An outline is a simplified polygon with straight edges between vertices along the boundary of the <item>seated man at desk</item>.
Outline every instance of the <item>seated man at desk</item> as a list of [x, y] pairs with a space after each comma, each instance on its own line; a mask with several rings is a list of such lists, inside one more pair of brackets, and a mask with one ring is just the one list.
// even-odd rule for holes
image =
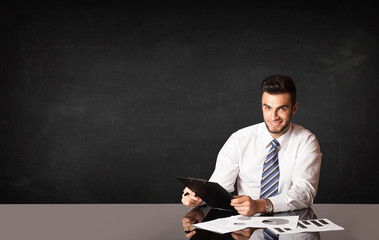
[[[317, 190], [322, 156], [319, 144], [314, 134], [297, 124], [291, 123], [291, 119], [298, 109], [298, 104], [296, 100], [296, 86], [290, 77], [279, 75], [273, 75], [263, 80], [261, 84], [261, 98], [263, 117], [264, 122], [244, 128], [232, 134], [219, 152], [214, 172], [209, 180], [218, 183], [228, 191], [233, 193], [236, 182], [238, 195], [232, 199], [231, 204], [240, 214], [249, 216], [259, 213], [269, 213], [295, 210], [310, 207], [314, 200]], [[182, 204], [193, 208], [200, 205], [204, 202], [193, 192], [185, 187], [182, 197]]]

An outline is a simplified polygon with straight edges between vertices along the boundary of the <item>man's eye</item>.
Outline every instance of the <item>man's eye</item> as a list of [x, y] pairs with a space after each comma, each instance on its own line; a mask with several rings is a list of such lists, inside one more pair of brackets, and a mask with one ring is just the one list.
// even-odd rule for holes
[[283, 107], [279, 109], [282, 111], [286, 111], [287, 109]]

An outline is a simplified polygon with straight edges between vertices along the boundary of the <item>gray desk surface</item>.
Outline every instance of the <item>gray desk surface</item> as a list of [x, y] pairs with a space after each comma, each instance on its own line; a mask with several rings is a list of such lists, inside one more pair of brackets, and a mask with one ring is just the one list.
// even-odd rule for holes
[[[95, 240], [99, 239], [116, 240], [137, 239], [172, 240], [187, 239], [184, 234], [181, 219], [189, 209], [181, 204], [62, 204], [32, 205], [0, 205], [0, 239], [9, 240], [21, 240], [25, 239], [32, 240], [36, 239], [40, 240], [51, 239], [58, 240], [62, 239], [67, 240]], [[379, 215], [379, 205], [343, 204], [315, 204], [312, 208], [318, 218], [326, 218], [345, 228], [343, 231], [321, 232], [321, 239], [378, 239], [376, 235], [377, 219]]]

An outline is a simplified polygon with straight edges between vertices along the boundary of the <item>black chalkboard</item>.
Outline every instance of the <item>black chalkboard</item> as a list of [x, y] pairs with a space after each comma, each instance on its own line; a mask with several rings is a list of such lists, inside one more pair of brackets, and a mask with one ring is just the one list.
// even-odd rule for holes
[[208, 179], [212, 173], [218, 151], [233, 131], [261, 121], [259, 85], [262, 79], [276, 73], [291, 76], [297, 84], [299, 109], [293, 120], [314, 132], [320, 142], [323, 159], [317, 203], [379, 203], [378, 190], [376, 149], [378, 145], [378, 60], [378, 15], [376, 9], [364, 7], [349, 1], [337, 4], [279, 3], [275, 4], [221, 5], [186, 3], [172, 5], [161, 3], [134, 3], [114, 4], [108, 1], [83, 4], [75, 2], [38, 3], [34, 1], [14, 2], [2, 1], [0, 9], [0, 107], [0, 179], [1, 203], [179, 203], [182, 187], [174, 176], [189, 176]]

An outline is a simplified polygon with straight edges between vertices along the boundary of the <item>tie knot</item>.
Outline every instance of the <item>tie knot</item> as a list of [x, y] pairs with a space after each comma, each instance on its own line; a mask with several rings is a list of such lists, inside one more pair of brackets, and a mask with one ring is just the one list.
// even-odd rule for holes
[[272, 147], [276, 148], [281, 145], [280, 144], [280, 143], [275, 139], [273, 139], [271, 143], [272, 145]]

